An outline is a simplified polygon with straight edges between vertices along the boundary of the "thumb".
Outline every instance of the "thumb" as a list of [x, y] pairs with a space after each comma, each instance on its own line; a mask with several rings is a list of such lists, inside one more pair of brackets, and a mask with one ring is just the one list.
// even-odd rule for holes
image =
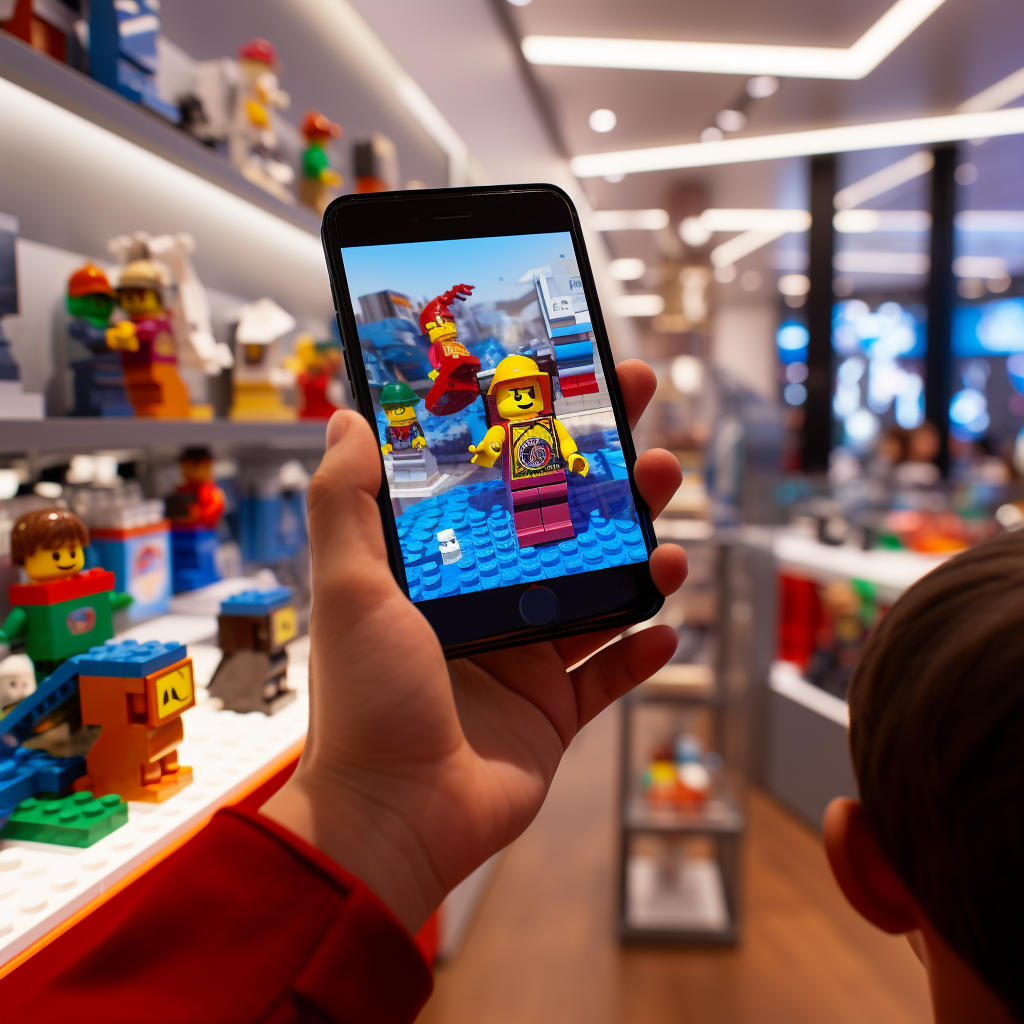
[[338, 410], [329, 420], [326, 436], [327, 450], [307, 490], [307, 501], [313, 573], [313, 587], [316, 598], [348, 605], [371, 598], [365, 587], [377, 589], [397, 587], [389, 566], [377, 498], [381, 483], [380, 451], [373, 431], [362, 415], [350, 410]]

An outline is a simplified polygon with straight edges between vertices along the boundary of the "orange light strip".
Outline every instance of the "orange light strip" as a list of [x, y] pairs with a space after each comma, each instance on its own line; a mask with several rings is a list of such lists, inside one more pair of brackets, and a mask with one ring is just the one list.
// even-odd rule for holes
[[229, 800], [219, 805], [192, 828], [169, 843], [147, 861], [130, 872], [85, 906], [81, 908], [7, 963], [0, 966], [0, 979], [4, 978], [27, 960], [149, 871], [180, 848], [206, 826], [219, 809], [238, 803], [267, 782], [299, 757], [304, 745], [304, 738], [271, 761], [264, 769], [254, 776]]

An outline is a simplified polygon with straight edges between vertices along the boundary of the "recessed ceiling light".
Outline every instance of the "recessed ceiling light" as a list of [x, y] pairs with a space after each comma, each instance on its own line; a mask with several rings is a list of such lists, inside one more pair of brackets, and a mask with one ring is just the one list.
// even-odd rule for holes
[[670, 220], [667, 211], [660, 209], [636, 209], [634, 210], [613, 210], [593, 211], [590, 216], [590, 225], [594, 231], [605, 232], [628, 230], [657, 231], [667, 226]]
[[922, 276], [928, 273], [930, 262], [928, 255], [920, 253], [871, 252], [857, 251], [844, 251], [836, 254], [834, 258], [834, 268], [842, 274], [884, 274]]
[[663, 312], [665, 303], [663, 297], [657, 294], [628, 294], [613, 297], [613, 308], [616, 314], [625, 317], [651, 317], [656, 316]]
[[898, 0], [850, 48], [842, 48], [607, 38], [528, 36], [523, 39], [522, 50], [528, 62], [544, 65], [593, 67], [833, 79], [860, 79], [867, 75], [942, 4], [944, 0]]
[[723, 132], [737, 132], [742, 130], [745, 126], [747, 121], [746, 116], [742, 111], [730, 109], [723, 109], [717, 113], [715, 119], [717, 127]]
[[683, 219], [679, 226], [679, 235], [683, 242], [692, 247], [698, 248], [706, 244], [710, 239], [712, 231], [703, 224], [700, 216], [691, 216]]
[[956, 183], [962, 186], [968, 186], [974, 183], [978, 177], [978, 168], [974, 165], [970, 163], [959, 164], [955, 171], [954, 175]]
[[870, 124], [862, 124], [697, 143], [583, 155], [572, 158], [570, 166], [573, 173], [581, 178], [617, 173], [634, 173], [720, 165], [839, 152], [846, 152], [1024, 134], [1024, 107], [989, 112], [946, 115]]
[[625, 174], [617, 174], [607, 175], [603, 177], [606, 182], [614, 184], [622, 182], [625, 178]]
[[592, 130], [598, 133], [605, 133], [611, 131], [616, 126], [617, 120], [615, 113], [611, 110], [606, 108], [600, 108], [593, 111], [589, 117], [589, 125]]
[[647, 268], [644, 260], [637, 258], [629, 258], [625, 257], [611, 260], [608, 266], [610, 276], [615, 280], [624, 281], [632, 281], [640, 279], [645, 273]]
[[810, 280], [806, 275], [798, 274], [784, 274], [778, 279], [777, 286], [779, 291], [782, 295], [797, 296], [805, 295], [809, 292], [810, 286]]
[[508, 0], [508, 2], [515, 6], [524, 7], [533, 1], [531, 0]]
[[723, 133], [720, 128], [713, 126], [709, 126], [702, 131], [700, 135], [700, 142], [705, 143], [719, 141], [723, 139]]
[[778, 90], [779, 84], [779, 79], [774, 76], [766, 75], [760, 75], [753, 78], [749, 79], [746, 85], [746, 92], [751, 98], [758, 99], [762, 99], [770, 97]]

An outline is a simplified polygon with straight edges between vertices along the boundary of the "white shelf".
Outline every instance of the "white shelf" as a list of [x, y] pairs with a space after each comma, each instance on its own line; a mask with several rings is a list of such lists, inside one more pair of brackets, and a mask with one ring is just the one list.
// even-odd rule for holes
[[652, 857], [634, 856], [629, 859], [626, 882], [627, 889], [626, 925], [634, 931], [705, 933], [710, 937], [727, 931], [731, 924], [720, 866], [714, 860], [685, 858], [678, 866], [675, 878], [668, 885], [661, 876], [660, 866]]
[[804, 679], [798, 667], [793, 663], [778, 661], [771, 666], [769, 677], [769, 688], [776, 693], [796, 703], [845, 728], [849, 728], [849, 711], [847, 702], [823, 690]]

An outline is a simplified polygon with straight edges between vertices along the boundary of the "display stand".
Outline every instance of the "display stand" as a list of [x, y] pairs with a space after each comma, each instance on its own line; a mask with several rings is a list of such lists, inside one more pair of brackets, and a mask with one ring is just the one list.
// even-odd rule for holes
[[[689, 632], [680, 647], [704, 647], [697, 660], [669, 664], [621, 702], [619, 934], [626, 941], [735, 944], [740, 933], [740, 848], [745, 825], [733, 720], [743, 709], [727, 681], [733, 674], [734, 661], [728, 632], [730, 602], [730, 546], [705, 530], [658, 523], [659, 537], [687, 534], [692, 578], [679, 594], [669, 599], [656, 620]], [[681, 726], [700, 735], [709, 749], [722, 757], [722, 765], [711, 772], [712, 786], [706, 802], [692, 807], [653, 805], [642, 791], [641, 780], [652, 742]], [[706, 644], [700, 645], [699, 630], [707, 630]]]

